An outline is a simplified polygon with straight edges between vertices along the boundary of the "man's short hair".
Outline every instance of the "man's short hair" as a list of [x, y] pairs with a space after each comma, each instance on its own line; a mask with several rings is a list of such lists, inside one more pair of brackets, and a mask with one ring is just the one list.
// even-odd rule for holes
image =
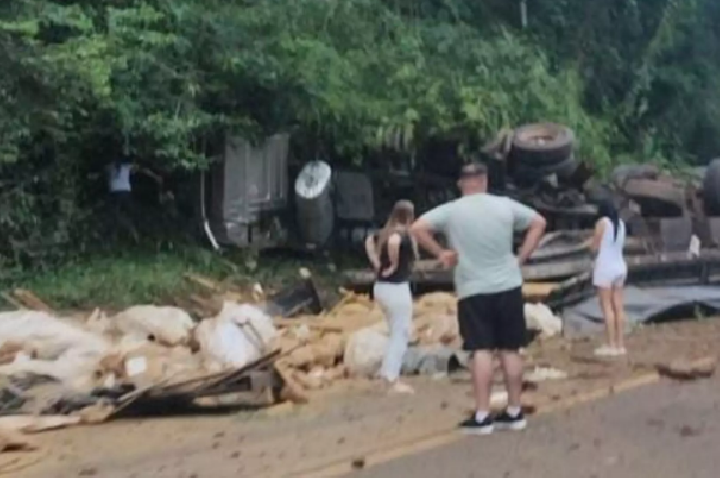
[[473, 162], [466, 164], [461, 168], [460, 175], [460, 179], [467, 178], [482, 176], [487, 176], [488, 172], [487, 166], [483, 163], [479, 162]]

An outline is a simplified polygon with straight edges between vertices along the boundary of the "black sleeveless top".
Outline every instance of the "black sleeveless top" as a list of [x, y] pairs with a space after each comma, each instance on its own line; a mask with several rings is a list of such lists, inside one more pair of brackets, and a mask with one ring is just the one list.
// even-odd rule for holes
[[397, 269], [390, 275], [386, 277], [382, 277], [381, 273], [391, 265], [390, 261], [387, 240], [380, 250], [379, 258], [381, 264], [381, 268], [376, 275], [376, 280], [380, 282], [393, 283], [403, 283], [409, 280], [414, 260], [414, 252], [411, 237], [406, 233], [400, 233], [401, 239]]

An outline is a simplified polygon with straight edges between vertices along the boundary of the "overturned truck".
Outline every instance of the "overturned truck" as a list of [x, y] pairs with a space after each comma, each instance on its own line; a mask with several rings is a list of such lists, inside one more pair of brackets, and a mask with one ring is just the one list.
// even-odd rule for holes
[[[704, 288], [717, 283], [720, 277], [720, 159], [711, 162], [707, 168], [698, 168], [682, 173], [664, 171], [654, 165], [623, 165], [615, 168], [607, 182], [598, 181], [591, 166], [575, 157], [575, 137], [571, 129], [561, 125], [547, 123], [523, 126], [514, 131], [504, 131], [482, 150], [489, 163], [491, 189], [496, 193], [508, 195], [537, 209], [549, 220], [548, 234], [523, 270], [527, 300], [544, 302], [558, 312], [585, 304], [595, 294], [590, 280], [592, 257], [582, 243], [590, 237], [596, 217], [596, 204], [604, 199], [615, 203], [628, 226], [629, 236], [625, 249], [629, 270], [629, 285], [646, 288], [695, 286], [695, 289], [666, 290], [659, 296], [650, 297], [647, 293], [631, 292], [638, 321], [661, 316], [660, 312], [671, 309], [692, 315], [696, 309], [715, 311], [720, 309], [720, 300]], [[433, 260], [417, 264], [413, 282], [416, 292], [452, 288], [452, 273], [438, 268]], [[346, 271], [347, 286], [355, 290], [367, 290], [374, 277], [370, 270]], [[582, 320], [601, 322], [597, 307], [586, 305], [575, 324], [582, 329]]]

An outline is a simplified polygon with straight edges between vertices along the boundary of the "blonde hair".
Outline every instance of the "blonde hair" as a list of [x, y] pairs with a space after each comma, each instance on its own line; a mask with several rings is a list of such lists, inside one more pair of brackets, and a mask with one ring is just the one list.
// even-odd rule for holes
[[408, 200], [400, 200], [395, 203], [386, 223], [377, 235], [376, 247], [379, 252], [391, 235], [395, 233], [407, 231], [414, 220], [414, 206], [412, 202]]

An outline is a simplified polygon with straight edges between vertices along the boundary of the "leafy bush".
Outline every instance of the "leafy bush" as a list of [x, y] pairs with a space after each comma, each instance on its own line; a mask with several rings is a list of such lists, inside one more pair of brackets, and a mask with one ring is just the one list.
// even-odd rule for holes
[[308, 157], [323, 148], [330, 158], [359, 157], [368, 150], [385, 144], [404, 150], [420, 150], [428, 138], [455, 138], [471, 149], [501, 128], [534, 121], [554, 121], [568, 124], [578, 132], [580, 155], [606, 170], [618, 162], [632, 160], [671, 162], [707, 160], [718, 150], [720, 58], [717, 23], [720, 18], [720, 3], [714, 0], [635, 0], [629, 1], [537, 0], [530, 3], [528, 28], [520, 28], [516, 4], [502, 0], [395, 0], [298, 0], [286, 3], [269, 0], [16, 0], [0, 4], [0, 59], [6, 72], [0, 79], [0, 250], [7, 266], [49, 266], [108, 244], [108, 236], [98, 226], [104, 194], [94, 177], [113, 159], [127, 157], [166, 173], [207, 168], [219, 135], [227, 129], [253, 139], [270, 132], [291, 131]]

